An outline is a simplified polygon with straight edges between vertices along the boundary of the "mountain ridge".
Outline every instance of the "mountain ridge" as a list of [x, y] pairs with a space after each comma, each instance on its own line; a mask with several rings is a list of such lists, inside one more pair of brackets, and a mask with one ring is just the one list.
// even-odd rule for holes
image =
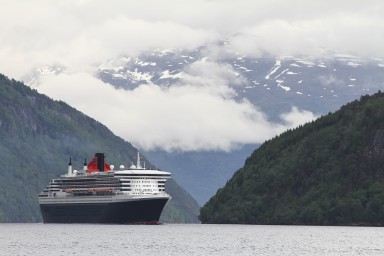
[[[74, 167], [82, 168], [84, 157], [92, 157], [95, 152], [104, 151], [107, 155], [107, 162], [127, 165], [133, 162], [137, 151], [131, 144], [116, 136], [104, 125], [80, 112], [63, 102], [54, 101], [21, 83], [0, 74], [0, 159], [2, 166], [0, 173], [0, 222], [40, 222], [41, 218], [37, 200], [38, 193], [47, 185], [49, 180], [65, 173], [69, 157], [72, 157]], [[199, 207], [194, 199], [174, 181], [170, 180], [167, 184], [167, 190], [173, 198], [173, 202], [167, 205], [161, 220], [167, 222], [197, 222], [197, 214]], [[144, 156], [147, 168], [153, 167]]]
[[288, 131], [262, 144], [246, 161], [243, 167], [238, 170], [223, 188], [219, 189], [216, 194], [201, 208], [200, 218], [203, 223], [283, 224], [330, 225], [369, 225], [380, 226], [384, 225], [383, 213], [384, 193], [384, 107], [384, 93], [379, 92], [371, 96], [366, 95], [342, 107], [337, 111], [321, 117], [314, 121]]
[[[383, 59], [367, 58], [333, 53], [326, 57], [265, 56], [257, 57], [244, 56], [231, 51], [230, 46], [225, 41], [218, 43], [217, 53], [213, 54], [204, 46], [189, 50], [177, 49], [159, 49], [145, 52], [137, 56], [121, 56], [99, 65], [96, 75], [100, 80], [117, 88], [134, 91], [141, 84], [150, 84], [165, 88], [180, 85], [189, 69], [193, 64], [210, 62], [225, 66], [229, 77], [238, 83], [228, 82], [228, 86], [233, 90], [237, 101], [246, 100], [263, 112], [269, 121], [280, 124], [285, 122], [280, 116], [295, 107], [300, 110], [309, 111], [318, 116], [337, 110], [340, 106], [356, 99], [365, 94], [369, 94], [380, 89], [384, 88], [384, 63]], [[168, 159], [162, 157], [169, 152], [163, 150], [146, 150], [146, 154], [159, 164], [173, 169], [178, 182], [183, 184], [202, 206], [212, 194], [230, 178], [235, 170], [241, 167], [244, 161], [259, 144], [255, 143], [249, 143], [232, 150], [231, 158], [226, 152], [218, 150], [209, 150], [186, 152], [170, 152]], [[26, 78], [27, 83], [32, 87], [38, 83], [38, 77], [47, 74], [58, 74], [66, 71], [64, 67], [58, 66], [42, 68], [33, 75], [34, 79]], [[203, 178], [201, 171], [196, 170], [196, 166], [208, 171], [212, 174], [210, 179]], [[199, 165], [195, 164], [196, 158], [200, 161]], [[205, 191], [203, 195], [201, 185]], [[189, 184], [185, 184], [188, 179]]]

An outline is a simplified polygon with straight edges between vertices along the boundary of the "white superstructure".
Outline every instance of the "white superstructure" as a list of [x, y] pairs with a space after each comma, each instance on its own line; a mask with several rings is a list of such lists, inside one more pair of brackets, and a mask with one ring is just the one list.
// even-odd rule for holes
[[75, 202], [73, 201], [85, 202], [87, 198], [92, 201], [99, 200], [103, 201], [106, 200], [110, 201], [113, 197], [117, 200], [126, 199], [133, 199], [153, 197], [170, 197], [165, 191], [165, 184], [167, 179], [171, 178], [171, 174], [167, 172], [155, 170], [148, 170], [141, 166], [139, 153], [138, 156], [137, 164], [132, 166], [128, 169], [121, 165], [119, 170], [114, 170], [113, 165], [110, 170], [102, 172], [87, 172], [88, 167], [80, 171], [72, 171], [72, 164], [70, 160], [67, 174], [63, 175], [57, 179], [52, 179], [47, 187], [39, 194], [39, 203], [56, 203], [59, 201]]

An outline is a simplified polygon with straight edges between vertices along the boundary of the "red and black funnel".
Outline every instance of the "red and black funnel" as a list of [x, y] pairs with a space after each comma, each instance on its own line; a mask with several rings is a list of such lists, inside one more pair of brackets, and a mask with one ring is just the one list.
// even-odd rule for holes
[[106, 163], [105, 162], [105, 157], [104, 153], [96, 153], [93, 159], [89, 164], [88, 162], [88, 173], [110, 171], [110, 166]]

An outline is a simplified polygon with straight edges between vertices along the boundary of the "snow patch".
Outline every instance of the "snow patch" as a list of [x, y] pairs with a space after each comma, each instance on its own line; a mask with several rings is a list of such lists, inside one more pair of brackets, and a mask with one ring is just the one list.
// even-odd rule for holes
[[114, 74], [112, 74], [112, 77], [117, 78], [127, 79], [127, 77], [122, 74], [118, 73]]
[[284, 90], [286, 91], [290, 91], [292, 89], [290, 87], [281, 85], [278, 87], [280, 87]]
[[282, 83], [285, 81], [281, 80], [276, 80], [276, 81], [278, 85], [278, 87], [279, 87], [286, 91], [290, 91], [291, 89], [291, 88], [287, 86], [283, 86]]
[[245, 72], [252, 72], [253, 70], [248, 69], [245, 67], [239, 66], [238, 69], [241, 69]]
[[153, 51], [156, 55], [160, 56], [164, 56], [171, 53], [174, 53], [175, 51], [171, 49], [156, 49]]
[[358, 67], [362, 65], [361, 64], [352, 62], [350, 60], [349, 62], [348, 60], [347, 65], [354, 67]]
[[179, 56], [182, 58], [187, 58], [191, 60], [195, 59], [193, 58], [195, 57], [184, 55]]
[[282, 75], [290, 69], [286, 69], [284, 70], [280, 73], [280, 74], [275, 77], [276, 78], [280, 77]]
[[127, 71], [127, 72], [134, 80], [139, 81], [147, 81], [149, 83], [151, 82], [152, 76], [148, 73], [144, 73], [138, 72], [137, 68], [136, 67], [135, 71]]
[[313, 62], [301, 60], [299, 60], [296, 62], [309, 66], [307, 67], [312, 67], [316, 65], [313, 63]]
[[141, 60], [139, 61], [137, 58], [136, 63], [137, 65], [144, 66], [156, 66], [156, 63], [154, 62], [145, 62]]
[[182, 72], [178, 73], [174, 75], [170, 74], [169, 70], [166, 70], [161, 73], [162, 74], [160, 78], [158, 79], [165, 79], [170, 78], [174, 79], [181, 78], [183, 77]]
[[271, 75], [273, 75], [281, 66], [281, 61], [277, 59], [276, 58], [276, 62], [270, 73], [265, 77], [265, 79], [269, 79]]

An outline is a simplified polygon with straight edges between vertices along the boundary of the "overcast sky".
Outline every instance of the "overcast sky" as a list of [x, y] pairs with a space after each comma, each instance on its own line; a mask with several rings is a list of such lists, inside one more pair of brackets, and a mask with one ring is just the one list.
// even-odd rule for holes
[[[45, 76], [37, 89], [55, 99], [63, 100], [88, 115], [107, 125], [113, 132], [143, 149], [162, 148], [168, 150], [228, 150], [245, 143], [259, 143], [291, 127], [314, 118], [314, 114], [302, 109], [292, 108], [282, 116], [283, 124], [271, 123], [258, 107], [246, 101], [236, 101], [232, 90], [228, 87], [229, 83], [243, 83], [240, 77], [237, 82], [230, 75], [231, 67], [213, 62], [200, 62], [187, 67], [185, 79], [174, 87], [163, 89], [153, 85], [143, 85], [132, 91], [117, 90], [94, 77], [99, 65], [122, 55], [134, 56], [143, 51], [159, 48], [186, 48], [190, 49], [224, 39], [228, 41], [236, 51], [246, 55], [259, 56], [266, 53], [278, 56], [287, 55], [322, 56], [333, 53], [350, 54], [365, 57], [384, 58], [384, 0], [335, 0], [331, 1], [301, 0], [196, 0], [192, 1], [174, 0], [115, 0], [111, 1], [69, 0], [64, 1], [36, 0], [32, 1], [0, 0], [0, 72], [12, 78], [20, 80], [41, 66], [62, 65], [68, 70], [65, 74]], [[106, 115], [100, 116], [100, 107]]]

